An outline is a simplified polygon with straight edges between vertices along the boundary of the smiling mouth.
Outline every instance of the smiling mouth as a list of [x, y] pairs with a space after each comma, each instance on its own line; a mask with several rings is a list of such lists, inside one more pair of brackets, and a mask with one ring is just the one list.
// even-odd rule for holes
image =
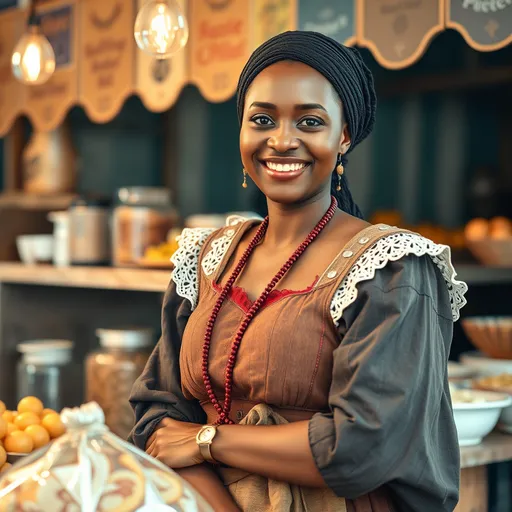
[[287, 174], [285, 173], [293, 174], [297, 174], [304, 170], [311, 163], [303, 161], [292, 161], [285, 163], [278, 162], [267, 160], [262, 160], [261, 163], [266, 169], [272, 173]]

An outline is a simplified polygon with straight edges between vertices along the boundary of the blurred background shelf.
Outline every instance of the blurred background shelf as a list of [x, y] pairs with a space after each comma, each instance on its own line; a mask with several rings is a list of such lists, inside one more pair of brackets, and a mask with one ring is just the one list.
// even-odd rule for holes
[[19, 263], [5, 263], [0, 263], [0, 283], [23, 284], [76, 288], [90, 288], [112, 290], [125, 290], [149, 292], [165, 292], [169, 282], [171, 274], [171, 270], [157, 270], [102, 267], [56, 267], [49, 265], [26, 265]]
[[74, 194], [65, 194], [42, 196], [38, 196], [26, 194], [19, 192], [8, 192], [6, 193], [0, 194], [0, 209], [3, 208], [29, 210], [40, 210], [44, 211], [57, 210], [64, 210], [68, 208], [75, 196]]
[[512, 284], [512, 268], [503, 267], [488, 267], [476, 264], [459, 264], [455, 263], [455, 268], [457, 272], [457, 279], [464, 281], [469, 285], [476, 285], [480, 284], [484, 285], [495, 284]]
[[[78, 288], [89, 288], [157, 292], [164, 292], [170, 280], [171, 270], [130, 268], [94, 267], [55, 267], [51, 265], [25, 265], [18, 262], [0, 262], [0, 283], [25, 284]], [[455, 265], [458, 273], [457, 278], [466, 282], [470, 285], [512, 284], [512, 268], [497, 268], [485, 267], [474, 264]]]

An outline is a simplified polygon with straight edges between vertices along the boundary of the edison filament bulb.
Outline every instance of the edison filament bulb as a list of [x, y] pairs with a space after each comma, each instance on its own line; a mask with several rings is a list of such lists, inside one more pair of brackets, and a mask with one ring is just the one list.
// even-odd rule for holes
[[20, 82], [31, 85], [43, 84], [51, 77], [55, 70], [56, 63], [53, 48], [48, 40], [41, 31], [39, 26], [35, 25], [29, 25], [26, 32], [21, 38], [15, 47], [11, 60], [13, 74]]
[[161, 59], [168, 58], [182, 49], [186, 44], [188, 40], [188, 25], [184, 14], [179, 4], [176, 0], [147, 0], [141, 8], [138, 13], [135, 21], [134, 32], [135, 39], [138, 46], [141, 50], [153, 56]]

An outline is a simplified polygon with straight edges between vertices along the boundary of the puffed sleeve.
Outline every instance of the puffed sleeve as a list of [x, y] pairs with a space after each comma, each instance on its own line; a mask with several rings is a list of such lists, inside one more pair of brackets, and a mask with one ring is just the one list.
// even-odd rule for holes
[[344, 311], [340, 328], [341, 341], [333, 356], [333, 372], [329, 400], [330, 412], [316, 414], [309, 423], [309, 436], [312, 452], [318, 468], [329, 487], [340, 496], [354, 499], [385, 485], [389, 489], [399, 510], [430, 512], [453, 511], [458, 499], [459, 477], [459, 448], [452, 413], [447, 374], [447, 364], [452, 337], [453, 323], [449, 294], [444, 279], [430, 257], [407, 256], [377, 271], [373, 279], [359, 284], [357, 300]]
[[166, 416], [176, 420], [197, 423], [205, 423], [205, 417], [204, 412], [197, 401], [185, 399], [182, 392], [179, 363], [179, 357], [183, 332], [191, 312], [191, 302], [177, 295], [175, 285], [172, 281], [165, 294], [162, 312], [162, 335], [147, 363], [144, 370], [133, 386], [130, 398], [130, 402], [134, 410], [136, 424], [130, 435], [129, 440], [139, 448], [144, 449], [147, 441], [158, 423]]

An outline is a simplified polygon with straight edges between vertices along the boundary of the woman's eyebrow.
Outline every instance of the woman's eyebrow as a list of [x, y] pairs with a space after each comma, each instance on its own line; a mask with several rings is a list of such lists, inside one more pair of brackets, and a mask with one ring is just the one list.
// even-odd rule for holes
[[304, 104], [296, 105], [295, 108], [299, 110], [321, 110], [326, 111], [325, 107], [318, 103], [306, 103], [308, 104]]
[[[304, 104], [295, 105], [296, 110], [321, 110], [326, 111], [325, 107], [318, 103], [308, 103]], [[266, 109], [271, 110], [275, 110], [277, 109], [276, 105], [271, 103], [265, 102], [253, 102], [249, 108], [253, 107]]]

